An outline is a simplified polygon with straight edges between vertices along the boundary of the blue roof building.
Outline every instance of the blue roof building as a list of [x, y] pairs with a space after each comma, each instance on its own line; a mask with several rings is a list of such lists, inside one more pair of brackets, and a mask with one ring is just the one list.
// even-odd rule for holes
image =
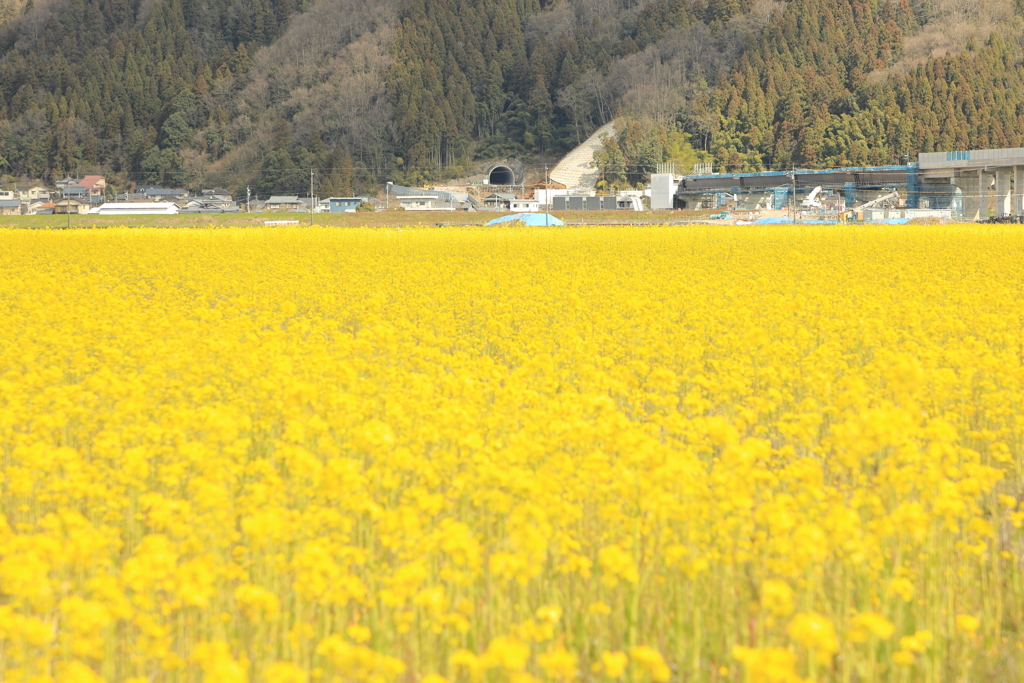
[[332, 197], [327, 199], [329, 206], [329, 212], [335, 213], [338, 212], [354, 212], [360, 204], [368, 200], [364, 197]]

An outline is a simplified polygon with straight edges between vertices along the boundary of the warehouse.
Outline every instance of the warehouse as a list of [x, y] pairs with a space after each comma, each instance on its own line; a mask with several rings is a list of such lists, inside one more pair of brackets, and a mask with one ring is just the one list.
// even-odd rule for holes
[[90, 214], [99, 215], [173, 215], [178, 213], [178, 208], [175, 204], [168, 202], [122, 202], [118, 203], [105, 203], [89, 211]]

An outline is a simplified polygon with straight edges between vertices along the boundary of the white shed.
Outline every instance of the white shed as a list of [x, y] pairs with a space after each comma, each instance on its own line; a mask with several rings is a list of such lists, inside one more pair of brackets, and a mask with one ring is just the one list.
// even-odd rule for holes
[[178, 208], [174, 203], [168, 202], [117, 202], [113, 203], [105, 203], [89, 211], [90, 214], [101, 215], [173, 215], [178, 213]]

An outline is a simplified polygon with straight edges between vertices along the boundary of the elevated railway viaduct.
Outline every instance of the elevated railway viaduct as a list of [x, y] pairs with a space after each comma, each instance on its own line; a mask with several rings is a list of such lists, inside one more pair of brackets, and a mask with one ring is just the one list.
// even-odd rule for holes
[[1024, 148], [919, 153], [918, 161], [902, 165], [737, 173], [696, 174], [682, 177], [675, 192], [676, 206], [691, 207], [708, 196], [729, 195], [771, 194], [770, 208], [784, 209], [817, 187], [841, 193], [848, 209], [872, 199], [884, 192], [899, 191], [908, 209], [949, 209], [966, 220], [973, 220], [987, 216], [989, 201], [995, 196], [996, 216], [1024, 215]]

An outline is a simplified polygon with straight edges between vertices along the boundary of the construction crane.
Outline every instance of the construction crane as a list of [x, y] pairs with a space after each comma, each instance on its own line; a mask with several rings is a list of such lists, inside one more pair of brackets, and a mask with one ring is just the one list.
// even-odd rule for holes
[[888, 194], [878, 197], [875, 199], [867, 202], [853, 209], [853, 211], [858, 212], [874, 206], [894, 198], [899, 199], [899, 191], [895, 191]]

